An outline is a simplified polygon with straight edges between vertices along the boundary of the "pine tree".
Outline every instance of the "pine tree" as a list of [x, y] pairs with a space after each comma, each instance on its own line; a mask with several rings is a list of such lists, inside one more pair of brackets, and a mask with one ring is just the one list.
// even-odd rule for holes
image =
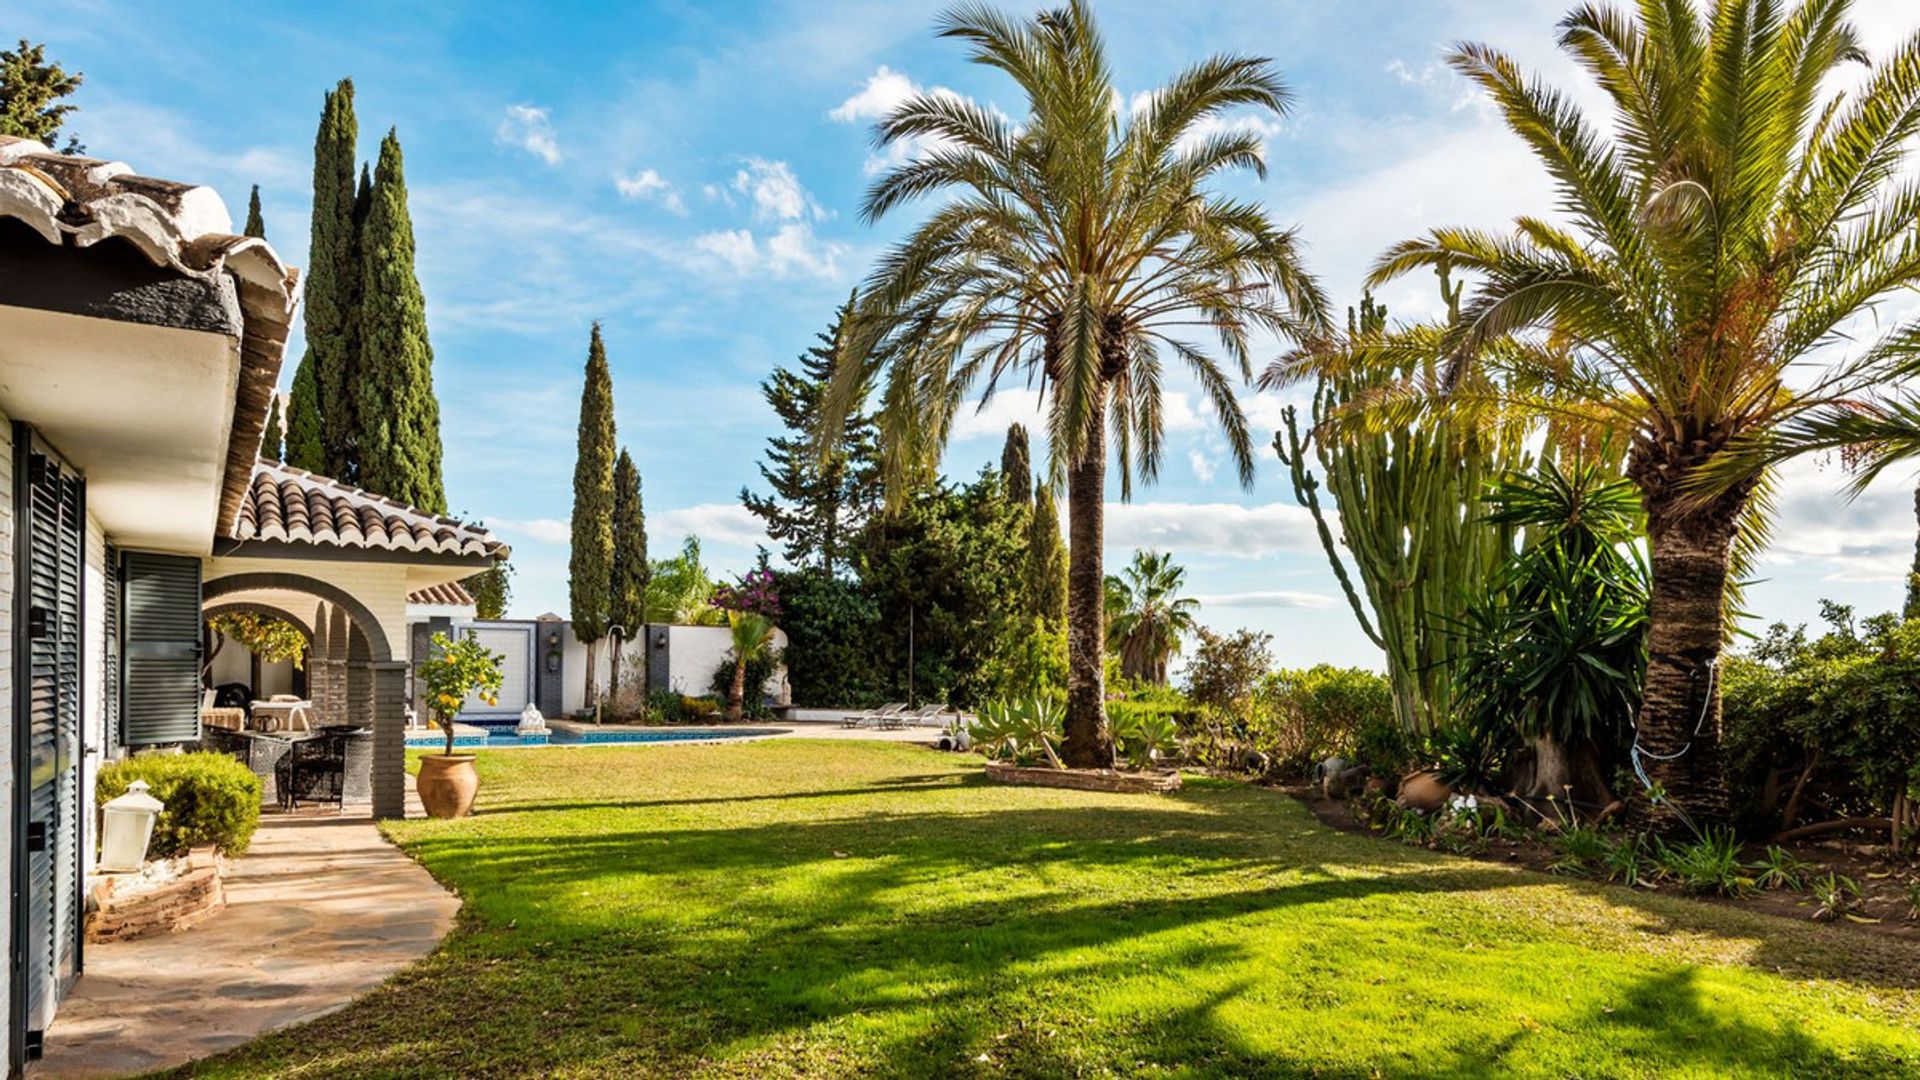
[[[644, 634], [646, 593], [650, 575], [640, 474], [629, 453], [623, 447], [614, 468], [612, 532], [613, 545], [609, 595], [609, 627], [618, 627], [613, 636], [609, 691], [619, 693], [623, 646], [630, 637]], [[643, 665], [640, 687], [643, 696], [645, 688]]]
[[1035, 488], [1027, 541], [1026, 586], [1025, 595], [1029, 615], [1041, 618], [1051, 627], [1063, 627], [1066, 616], [1067, 570], [1068, 554], [1061, 535], [1057, 509], [1052, 490], [1043, 484]]
[[[57, 63], [47, 63], [43, 46], [20, 39], [16, 50], [0, 50], [0, 134], [31, 139], [52, 147], [67, 116], [77, 107], [60, 101], [79, 89], [83, 81], [82, 73], [68, 73]], [[64, 153], [81, 153], [85, 148], [70, 134]]]
[[415, 272], [415, 240], [408, 207], [402, 152], [395, 131], [383, 139], [371, 190], [371, 204], [361, 232], [363, 297], [358, 338], [360, 357], [355, 369], [353, 412], [358, 419], [359, 487], [434, 513], [446, 512], [438, 403], [433, 391], [432, 360], [423, 294]]
[[306, 350], [300, 366], [311, 369], [322, 453], [318, 465], [295, 456], [304, 453], [299, 433], [289, 431], [297, 447], [288, 453], [291, 463], [353, 483], [357, 480], [357, 456], [353, 443], [357, 427], [353, 413], [354, 368], [359, 356], [358, 340], [361, 261], [355, 214], [356, 193], [354, 175], [358, 131], [351, 79], [343, 79], [325, 98], [315, 146], [311, 235], [304, 296]]
[[282, 460], [292, 466], [312, 472], [324, 473], [327, 467], [324, 437], [324, 422], [318, 401], [318, 392], [313, 371], [313, 352], [310, 347], [299, 361], [287, 400], [285, 443]]
[[874, 426], [869, 416], [854, 409], [824, 458], [819, 452], [814, 422], [831, 376], [837, 341], [851, 309], [851, 299], [836, 311], [832, 324], [798, 360], [796, 368], [777, 368], [761, 386], [763, 396], [789, 432], [769, 439], [766, 460], [759, 468], [774, 493], [762, 497], [742, 488], [741, 499], [746, 508], [766, 522], [769, 537], [782, 543], [784, 556], [794, 567], [816, 569], [831, 578], [844, 563], [852, 538], [877, 504], [881, 495]]
[[1012, 424], [1008, 429], [1002, 455], [1001, 472], [1009, 501], [1021, 505], [1031, 505], [1033, 485], [1031, 470], [1028, 432], [1022, 424]]
[[255, 184], [251, 189], [246, 220], [243, 230], [245, 236], [264, 239], [266, 235], [261, 206], [259, 185]]
[[590, 706], [598, 701], [595, 664], [597, 643], [606, 635], [609, 618], [614, 549], [612, 522], [614, 497], [615, 425], [611, 376], [598, 322], [592, 328], [580, 412], [569, 567], [570, 612], [573, 632], [587, 647], [586, 699]]

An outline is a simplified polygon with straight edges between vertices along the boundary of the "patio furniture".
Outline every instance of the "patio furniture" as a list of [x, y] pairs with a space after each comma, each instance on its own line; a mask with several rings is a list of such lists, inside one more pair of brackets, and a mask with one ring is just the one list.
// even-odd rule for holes
[[280, 695], [269, 701], [253, 701], [251, 711], [255, 727], [262, 732], [293, 731], [309, 732], [313, 729], [310, 718], [312, 702], [285, 695]]
[[942, 726], [941, 717], [950, 710], [946, 704], [924, 706], [918, 710], [899, 716], [901, 727]]
[[875, 709], [846, 713], [842, 720], [842, 727], [851, 729], [860, 727], [870, 722], [877, 724], [885, 718], [897, 715], [908, 707], [906, 702], [887, 704]]
[[217, 692], [210, 690], [204, 691], [201, 712], [201, 721], [203, 729], [208, 728], [235, 731], [242, 730], [245, 726], [247, 715], [244, 708], [218, 707], [214, 704]]
[[215, 728], [203, 731], [202, 744], [206, 749], [229, 754], [244, 764], [262, 781], [262, 803], [280, 803], [277, 779], [279, 762], [290, 752], [293, 743], [288, 737], [249, 731], [234, 731]]

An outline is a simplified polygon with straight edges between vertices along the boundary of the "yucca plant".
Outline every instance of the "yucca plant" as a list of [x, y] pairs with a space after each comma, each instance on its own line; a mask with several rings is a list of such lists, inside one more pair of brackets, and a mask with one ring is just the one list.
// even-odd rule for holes
[[[1388, 395], [1395, 424], [1426, 411], [1544, 414], [1563, 431], [1629, 448], [1626, 469], [1645, 507], [1651, 578], [1650, 656], [1635, 750], [1661, 800], [1636, 799], [1634, 815], [1671, 835], [1685, 835], [1688, 817], [1704, 824], [1728, 819], [1715, 668], [1725, 637], [1725, 599], [1737, 542], [1764, 509], [1768, 466], [1811, 447], [1867, 441], [1884, 456], [1920, 445], [1920, 406], [1905, 398], [1889, 407], [1880, 395], [1920, 357], [1920, 322], [1877, 327], [1862, 319], [1877, 303], [1920, 285], [1920, 186], [1907, 169], [1920, 131], [1920, 35], [1870, 61], [1847, 18], [1850, 0], [1640, 0], [1629, 9], [1594, 2], [1577, 7], [1559, 25], [1559, 46], [1596, 81], [1607, 105], [1594, 116], [1491, 45], [1462, 45], [1450, 64], [1479, 87], [1554, 179], [1558, 218], [1518, 217], [1511, 232], [1445, 227], [1390, 248], [1374, 266], [1372, 285], [1445, 266], [1474, 280], [1456, 321], [1392, 333], [1374, 349], [1327, 351], [1327, 363], [1395, 365], [1400, 357], [1442, 352], [1453, 360], [1437, 378]], [[1865, 75], [1854, 89], [1831, 77], [1847, 66]]]
[[972, 60], [1011, 77], [1026, 102], [1018, 120], [947, 93], [917, 93], [876, 126], [877, 144], [922, 140], [929, 147], [873, 184], [861, 212], [871, 222], [916, 199], [941, 195], [941, 205], [881, 260], [862, 287], [820, 423], [834, 431], [870, 384], [878, 386], [883, 468], [890, 500], [900, 500], [936, 466], [962, 403], [1016, 382], [1039, 388], [1044, 397], [1052, 479], [1067, 487], [1070, 549], [1068, 580], [1069, 665], [1065, 757], [1075, 767], [1104, 767], [1114, 760], [1104, 712], [1104, 580], [1101, 553], [1109, 453], [1118, 461], [1121, 497], [1158, 474], [1164, 447], [1163, 366], [1171, 360], [1191, 373], [1217, 420], [1243, 486], [1254, 482], [1252, 443], [1232, 383], [1251, 376], [1250, 351], [1269, 336], [1314, 332], [1325, 323], [1325, 300], [1301, 264], [1294, 235], [1274, 225], [1261, 205], [1208, 191], [1213, 178], [1230, 169], [1264, 173], [1261, 137], [1214, 124], [1223, 111], [1240, 107], [1283, 116], [1291, 96], [1267, 59], [1237, 56], [1207, 58], [1131, 106], [1119, 90], [1089, 3], [1074, 1], [1023, 21], [975, 4], [949, 10], [939, 21], [939, 35], [967, 43]]

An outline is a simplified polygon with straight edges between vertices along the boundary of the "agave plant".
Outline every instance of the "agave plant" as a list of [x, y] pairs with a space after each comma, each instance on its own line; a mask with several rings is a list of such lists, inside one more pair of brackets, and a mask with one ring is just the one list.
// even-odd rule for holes
[[1053, 744], [1062, 737], [1062, 709], [1051, 698], [1037, 697], [1022, 700], [988, 702], [968, 732], [974, 745], [992, 758], [1016, 759], [1038, 750], [1053, 768], [1064, 768]]
[[1172, 718], [1164, 714], [1145, 714], [1129, 712], [1113, 718], [1113, 731], [1119, 753], [1135, 769], [1146, 769], [1156, 761], [1171, 755], [1179, 750], [1178, 727]]

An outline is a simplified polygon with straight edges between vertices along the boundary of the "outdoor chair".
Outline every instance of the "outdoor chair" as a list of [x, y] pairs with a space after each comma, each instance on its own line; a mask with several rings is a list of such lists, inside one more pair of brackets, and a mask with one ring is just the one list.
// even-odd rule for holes
[[848, 713], [843, 717], [842, 726], [849, 729], [861, 727], [870, 722], [880, 727], [885, 718], [895, 716], [907, 708], [907, 702], [888, 703], [876, 709]]
[[902, 726], [917, 728], [923, 726], [943, 726], [941, 718], [950, 708], [944, 704], [925, 706], [918, 710], [902, 717]]

